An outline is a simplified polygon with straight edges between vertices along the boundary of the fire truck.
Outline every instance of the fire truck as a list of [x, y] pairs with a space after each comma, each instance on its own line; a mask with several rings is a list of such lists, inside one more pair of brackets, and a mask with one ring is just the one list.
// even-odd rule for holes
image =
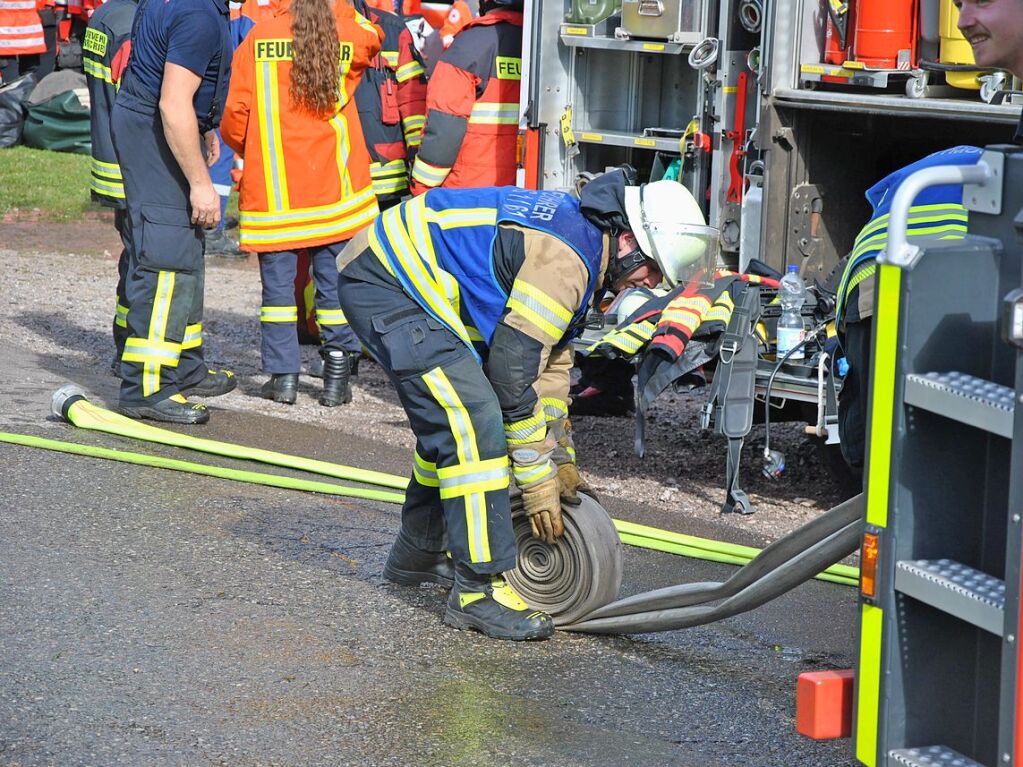
[[[949, 0], [527, 0], [522, 76], [520, 184], [532, 188], [572, 190], [578, 177], [628, 162], [643, 181], [675, 177], [700, 201], [709, 224], [721, 230], [722, 265], [743, 271], [755, 258], [780, 272], [795, 263], [807, 284], [833, 285], [858, 231], [871, 215], [863, 192], [882, 177], [930, 153], [958, 144], [997, 145], [1009, 141], [1023, 101], [1017, 82], [1005, 72], [979, 70], [956, 27], [957, 13]], [[1023, 511], [1023, 423], [1012, 405], [1023, 400], [1023, 302], [1019, 299], [1021, 255], [1013, 220], [1023, 204], [1023, 155], [1004, 148], [984, 156], [989, 177], [956, 180], [972, 185], [970, 238], [881, 264], [875, 381], [871, 392], [859, 656], [856, 672], [855, 755], [864, 765], [1023, 765], [1019, 616], [1021, 515]], [[834, 441], [823, 377], [810, 370], [790, 374], [781, 396], [806, 401], [821, 413], [815, 431]]]

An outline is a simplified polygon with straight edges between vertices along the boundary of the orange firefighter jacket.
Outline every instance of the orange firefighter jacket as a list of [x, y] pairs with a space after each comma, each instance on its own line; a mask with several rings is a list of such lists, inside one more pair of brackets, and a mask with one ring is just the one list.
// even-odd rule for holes
[[5, 57], [46, 52], [46, 46], [36, 0], [0, 0], [0, 57]]
[[434, 187], [457, 188], [514, 185], [516, 177], [523, 14], [503, 9], [491, 11], [467, 24], [455, 37], [451, 46], [444, 52], [428, 82], [426, 98], [426, 120], [422, 142], [413, 166], [412, 191], [416, 195]]
[[338, 3], [335, 10], [337, 32], [341, 45], [342, 89], [336, 111], [326, 118], [294, 105], [289, 94], [292, 64], [292, 16], [286, 10], [255, 26], [235, 53], [228, 97], [220, 129], [224, 141], [243, 157], [245, 164], [240, 187], [240, 240], [243, 250], [269, 252], [329, 244], [348, 240], [379, 213], [370, 173], [370, 161], [353, 95], [362, 74], [381, 47], [382, 32], [346, 3]]

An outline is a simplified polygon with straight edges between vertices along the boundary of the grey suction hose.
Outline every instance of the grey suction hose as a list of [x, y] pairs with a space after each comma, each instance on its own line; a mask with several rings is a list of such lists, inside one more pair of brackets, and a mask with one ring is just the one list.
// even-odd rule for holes
[[754, 609], [799, 585], [827, 566], [858, 550], [863, 522], [857, 519], [787, 561], [767, 575], [756, 580], [738, 593], [715, 606], [697, 605], [671, 609], [647, 611], [623, 616], [586, 620], [563, 628], [578, 632], [607, 634], [640, 633], [674, 630], [713, 622]]
[[805, 525], [771, 544], [724, 583], [710, 582], [681, 584], [635, 595], [619, 600], [593, 611], [584, 620], [625, 616], [643, 611], [680, 608], [731, 597], [784, 565], [802, 552], [837, 532], [862, 519], [864, 512], [864, 497], [861, 493], [831, 509]]

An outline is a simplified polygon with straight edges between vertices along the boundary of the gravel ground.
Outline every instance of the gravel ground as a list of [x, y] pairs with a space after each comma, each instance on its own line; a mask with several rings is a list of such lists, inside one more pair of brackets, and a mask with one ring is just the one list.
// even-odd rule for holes
[[[754, 426], [743, 459], [742, 480], [758, 512], [746, 517], [718, 513], [724, 494], [725, 439], [698, 431], [698, 412], [706, 393], [699, 392], [662, 395], [648, 414], [646, 458], [639, 460], [633, 452], [633, 418], [573, 417], [580, 467], [597, 491], [679, 514], [677, 530], [685, 531], [687, 517], [732, 526], [769, 541], [808, 521], [844, 497], [818, 460], [816, 443], [803, 434], [803, 424], [784, 424], [772, 429], [772, 446], [784, 451], [789, 461], [785, 476], [773, 482], [759, 475], [763, 428]], [[61, 359], [73, 381], [75, 369], [108, 365], [111, 357], [110, 323], [114, 302], [117, 241], [107, 217], [99, 216], [81, 223], [55, 225], [19, 220], [3, 222], [0, 254], [6, 268], [0, 274], [0, 338]], [[302, 376], [298, 403], [290, 407], [258, 398], [259, 389], [265, 377], [259, 370], [259, 273], [254, 255], [242, 260], [208, 259], [204, 323], [208, 363], [233, 369], [240, 380], [238, 390], [215, 401], [218, 407], [278, 416], [411, 449], [415, 443], [397, 399], [381, 370], [369, 361], [363, 362], [351, 405], [327, 410], [317, 404], [319, 379]], [[306, 363], [314, 359], [315, 347], [302, 347]]]

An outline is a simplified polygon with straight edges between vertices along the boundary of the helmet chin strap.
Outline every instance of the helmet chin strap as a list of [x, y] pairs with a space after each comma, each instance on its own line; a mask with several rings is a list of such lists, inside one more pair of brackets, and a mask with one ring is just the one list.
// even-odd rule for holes
[[629, 275], [648, 261], [653, 260], [641, 252], [638, 246], [625, 254], [619, 255], [618, 232], [612, 232], [610, 240], [609, 261], [604, 284], [604, 289], [612, 289]]

